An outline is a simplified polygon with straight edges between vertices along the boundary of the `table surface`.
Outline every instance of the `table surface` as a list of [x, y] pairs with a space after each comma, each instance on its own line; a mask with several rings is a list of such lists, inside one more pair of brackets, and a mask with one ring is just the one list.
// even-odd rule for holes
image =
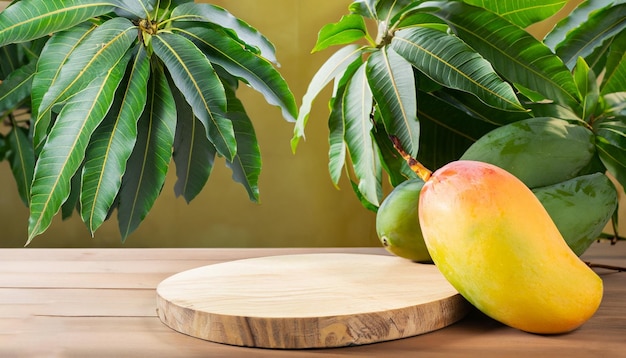
[[[382, 248], [204, 249], [25, 249], [0, 249], [0, 357], [307, 357], [373, 357], [377, 356], [464, 357], [472, 356], [491, 357], [626, 357], [626, 273], [595, 268], [604, 281], [605, 291], [603, 301], [597, 313], [580, 328], [568, 334], [548, 336], [525, 333], [503, 325], [474, 310], [459, 322], [441, 330], [410, 338], [367, 345], [328, 349], [298, 350], [273, 350], [230, 346], [206, 341], [181, 334], [164, 325], [156, 315], [156, 287], [164, 279], [176, 273], [198, 267], [233, 260], [274, 255], [328, 252], [387, 254]], [[595, 243], [584, 256], [585, 261], [600, 264], [626, 266], [626, 243]]]

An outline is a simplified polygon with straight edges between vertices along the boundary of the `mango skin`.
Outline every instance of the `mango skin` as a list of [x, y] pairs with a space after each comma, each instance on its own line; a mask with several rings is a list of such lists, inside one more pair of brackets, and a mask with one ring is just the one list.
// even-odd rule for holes
[[491, 164], [472, 161], [456, 161], [448, 164], [436, 171], [425, 184], [420, 195], [419, 216], [424, 239], [435, 264], [450, 283], [471, 303], [485, 314], [509, 326], [532, 333], [553, 334], [569, 332], [582, 325], [595, 313], [601, 302], [603, 293], [602, 280], [569, 248], [545, 209], [525, 184], [508, 172]]

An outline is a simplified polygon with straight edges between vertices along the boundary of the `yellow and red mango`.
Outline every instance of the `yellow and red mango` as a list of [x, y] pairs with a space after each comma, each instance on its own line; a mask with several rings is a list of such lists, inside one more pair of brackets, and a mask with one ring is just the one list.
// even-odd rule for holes
[[507, 171], [487, 163], [463, 160], [450, 163], [436, 171], [423, 187], [419, 202], [419, 218], [424, 238], [433, 261], [450, 283], [471, 303], [487, 315], [507, 325], [528, 332], [544, 334], [564, 333], [576, 329], [595, 313], [601, 301], [603, 292], [602, 280], [570, 249], [541, 203], [521, 181]]

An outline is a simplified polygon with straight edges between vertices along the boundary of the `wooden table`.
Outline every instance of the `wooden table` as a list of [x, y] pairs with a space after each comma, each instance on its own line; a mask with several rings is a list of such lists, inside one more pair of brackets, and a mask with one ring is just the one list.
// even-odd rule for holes
[[[447, 328], [420, 336], [389, 342], [342, 348], [298, 351], [245, 348], [214, 343], [183, 335], [168, 328], [156, 317], [155, 288], [164, 279], [175, 273], [197, 267], [237, 259], [283, 254], [325, 252], [386, 253], [380, 248], [279, 249], [25, 249], [0, 249], [0, 357], [304, 357], [384, 357], [469, 357], [626, 357], [626, 273], [597, 269], [605, 284], [604, 300], [596, 315], [578, 330], [564, 335], [544, 336], [525, 333], [502, 325], [474, 310], [466, 318]], [[594, 244], [584, 258], [595, 263], [626, 266], [626, 243], [622, 242], [612, 246], [607, 243]]]

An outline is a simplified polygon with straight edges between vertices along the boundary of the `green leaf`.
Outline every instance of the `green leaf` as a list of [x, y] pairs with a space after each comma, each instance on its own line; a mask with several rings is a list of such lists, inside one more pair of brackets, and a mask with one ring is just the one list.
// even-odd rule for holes
[[617, 34], [626, 28], [626, 4], [621, 5], [607, 6], [592, 13], [589, 18], [574, 29], [568, 32], [566, 38], [556, 46], [556, 53], [564, 62], [570, 68], [574, 68], [578, 57], [585, 57], [593, 53], [594, 49], [601, 46], [605, 40]]
[[137, 124], [138, 137], [134, 148], [128, 161], [119, 194], [118, 215], [118, 223], [123, 242], [136, 229], [145, 218], [162, 190], [171, 158], [175, 133], [176, 111], [174, 99], [162, 69], [157, 68], [152, 71], [150, 79], [148, 83], [146, 107]]
[[30, 195], [30, 187], [33, 176], [34, 166], [35, 159], [31, 141], [28, 135], [28, 129], [18, 126], [14, 120], [12, 130], [8, 133], [6, 138], [8, 146], [8, 151], [6, 155], [10, 165], [12, 173], [17, 185], [19, 195], [24, 204], [28, 206]]
[[226, 86], [226, 91], [228, 99], [228, 110], [227, 115], [232, 120], [237, 140], [238, 149], [236, 155], [232, 161], [227, 161], [226, 165], [232, 170], [232, 177], [234, 181], [243, 185], [247, 192], [250, 200], [254, 202], [259, 202], [259, 193], [258, 182], [261, 170], [261, 155], [254, 128], [241, 102], [235, 96], [235, 92]]
[[377, 118], [375, 123], [375, 127], [372, 133], [379, 150], [380, 163], [383, 169], [388, 175], [390, 183], [394, 187], [411, 178], [418, 178], [417, 174], [411, 169], [406, 161], [395, 148], [389, 137], [389, 134], [386, 132], [381, 120]]
[[212, 171], [217, 151], [213, 145], [208, 139], [203, 126], [199, 119], [194, 115], [191, 107], [186, 101], [183, 95], [174, 84], [170, 82], [170, 87], [175, 101], [177, 114], [176, 129], [173, 146], [173, 159], [175, 163], [177, 179], [174, 185], [174, 191], [177, 196], [183, 196], [187, 203], [191, 202], [201, 191], [204, 187]]
[[626, 31], [623, 31], [617, 35], [611, 45], [607, 59], [606, 70], [602, 83], [601, 94], [605, 95], [611, 93], [626, 91]]
[[626, 91], [622, 92], [615, 92], [603, 95], [603, 99], [605, 104], [605, 111], [607, 117], [626, 117]]
[[398, 14], [403, 14], [404, 10], [412, 3], [416, 1], [410, 0], [378, 0], [376, 3], [376, 9], [377, 15], [379, 20], [384, 22], [388, 25], [390, 25], [394, 22], [395, 18]]
[[411, 64], [393, 50], [385, 47], [371, 55], [367, 61], [367, 79], [378, 108], [387, 133], [398, 138], [404, 150], [413, 157], [417, 156], [419, 145], [420, 128], [417, 116], [417, 94]]
[[[136, 27], [127, 19], [118, 17], [107, 21], [88, 34], [86, 38], [78, 37], [83, 40], [74, 49], [60, 69], [44, 95], [37, 111], [37, 122], [41, 116], [47, 116], [54, 106], [65, 101], [90, 84], [92, 80], [107, 73], [111, 69], [121, 56], [125, 55], [128, 49], [137, 37]], [[64, 42], [63, 50], [68, 48], [68, 44]]]
[[107, 115], [92, 136], [85, 155], [85, 161], [82, 176], [82, 187], [80, 199], [81, 207], [81, 217], [92, 235], [106, 219], [112, 206], [121, 185], [121, 179], [126, 169], [127, 161], [134, 147], [137, 135], [137, 121], [144, 110], [147, 93], [147, 85], [150, 68], [149, 59], [143, 45], [139, 44], [135, 55], [123, 80], [117, 90], [114, 101]]
[[596, 133], [596, 146], [601, 160], [608, 170], [618, 181], [623, 188], [626, 187], [626, 125], [623, 120], [617, 120], [613, 121], [607, 121], [599, 124]]
[[33, 140], [34, 146], [37, 154], [45, 142], [51, 122], [51, 116], [49, 111], [43, 115], [39, 115], [38, 110], [45, 94], [52, 83], [56, 80], [63, 65], [74, 50], [97, 26], [83, 25], [78, 25], [70, 29], [52, 35], [45, 45], [41, 52], [41, 56], [37, 64], [37, 71], [32, 83], [31, 104], [33, 123]]
[[115, 12], [119, 16], [138, 19], [143, 19], [150, 18], [153, 11], [158, 0], [110, 0], [108, 1], [116, 6]]
[[260, 51], [261, 55], [273, 63], [277, 63], [274, 45], [256, 29], [244, 21], [234, 16], [225, 9], [215, 5], [203, 3], [196, 3], [190, 2], [178, 6], [172, 11], [171, 18], [174, 22], [175, 27], [177, 21], [198, 21], [212, 23], [235, 32], [238, 38], [245, 42], [248, 45], [252, 46]]
[[435, 81], [447, 87], [472, 93], [486, 103], [497, 108], [509, 110], [523, 110], [511, 86], [500, 78], [489, 62], [464, 43], [457, 37], [429, 28], [416, 27], [401, 30], [397, 32], [391, 43], [391, 47], [415, 67]]
[[363, 18], [359, 15], [352, 14], [344, 16], [336, 23], [327, 24], [320, 30], [316, 44], [311, 52], [316, 52], [321, 51], [331, 46], [348, 44], [364, 38], [367, 34], [367, 30]]
[[0, 46], [12, 43], [28, 41], [70, 28], [87, 20], [113, 11], [115, 7], [105, 1], [95, 0], [21, 0], [14, 3], [0, 13]]
[[236, 152], [236, 142], [232, 122], [225, 116], [226, 106], [226, 98], [223, 86], [207, 57], [188, 39], [181, 35], [169, 33], [161, 33], [153, 37], [154, 53], [162, 60], [169, 71], [174, 82], [191, 106], [195, 115], [202, 121], [208, 138], [216, 148], [219, 154], [223, 156], [228, 160], [232, 160]]
[[382, 195], [381, 175], [377, 149], [371, 134], [373, 122], [370, 116], [372, 112], [373, 100], [372, 93], [367, 82], [366, 69], [365, 63], [356, 72], [348, 84], [343, 97], [343, 113], [345, 124], [345, 139], [356, 177], [358, 181], [358, 190], [368, 202], [378, 206]]
[[36, 68], [36, 61], [31, 61], [13, 72], [6, 78], [0, 82], [0, 113], [13, 109], [30, 96], [32, 80], [34, 76]]
[[583, 58], [579, 58], [576, 66], [574, 70], [574, 78], [578, 87], [579, 91], [583, 97], [581, 118], [589, 122], [590, 118], [595, 112], [600, 95], [595, 74], [591, 70]]
[[351, 13], [360, 15], [366, 18], [377, 19], [378, 16], [376, 10], [376, 4], [379, 0], [357, 0], [348, 6]]
[[206, 27], [194, 26], [178, 30], [193, 41], [204, 53], [213, 64], [218, 64], [232, 75], [242, 79], [254, 89], [263, 95], [269, 104], [279, 106], [282, 110], [283, 117], [289, 121], [295, 121], [297, 116], [297, 105], [294, 97], [284, 79], [276, 69], [266, 60], [251, 52], [246, 50], [237, 42], [219, 32]]
[[115, 91], [123, 76], [128, 60], [128, 55], [123, 55], [109, 68], [106, 74], [94, 80], [85, 88], [74, 96], [65, 104], [51, 130], [47, 140], [44, 145], [36, 164], [31, 190], [30, 213], [27, 244], [36, 236], [45, 231], [51, 223], [53, 217], [70, 194], [70, 181], [83, 161], [87, 144], [93, 132], [103, 119], [112, 103]]
[[74, 175], [71, 180], [70, 185], [70, 193], [66, 201], [62, 204], [61, 209], [61, 214], [62, 220], [66, 220], [72, 216], [75, 210], [79, 210], [79, 203], [81, 187], [81, 177], [82, 171], [80, 167]]
[[323, 65], [318, 70], [309, 83], [307, 90], [303, 97], [294, 129], [294, 135], [291, 141], [292, 152], [295, 151], [300, 138], [305, 138], [304, 132], [309, 116], [313, 101], [322, 90], [332, 81], [338, 76], [344, 73], [345, 69], [349, 67], [354, 62], [361, 59], [363, 49], [354, 44], [342, 48], [329, 57]]
[[487, 9], [501, 16], [520, 27], [524, 28], [530, 25], [544, 20], [556, 14], [568, 1], [566, 0], [543, 0], [540, 2], [536, 0], [519, 0], [514, 2], [498, 0], [464, 0], [466, 3]]
[[502, 76], [510, 81], [542, 94], [547, 98], [574, 108], [579, 105], [581, 98], [569, 69], [562, 62], [549, 48], [525, 31], [494, 13], [460, 2], [437, 2], [439, 8], [432, 13], [446, 21], [463, 41], [480, 53]]

